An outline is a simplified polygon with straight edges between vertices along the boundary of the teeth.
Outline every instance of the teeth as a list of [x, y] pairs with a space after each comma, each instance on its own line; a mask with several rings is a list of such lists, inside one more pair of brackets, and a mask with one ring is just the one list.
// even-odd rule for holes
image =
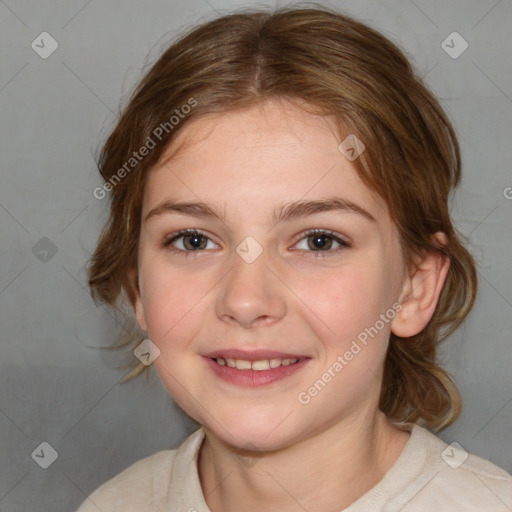
[[270, 369], [270, 365], [268, 360], [260, 360], [252, 362], [252, 369], [257, 371], [266, 370]]
[[250, 362], [252, 361], [227, 358], [226, 359], [220, 358], [215, 358], [217, 363], [222, 366], [226, 365], [231, 368], [235, 368], [239, 370], [247, 370], [251, 369], [256, 371], [260, 371], [272, 369], [281, 366], [287, 366], [296, 363], [299, 359], [279, 359], [261, 360]]
[[236, 360], [235, 364], [237, 369], [242, 370], [244, 370], [251, 369], [251, 363], [250, 361], [242, 360]]

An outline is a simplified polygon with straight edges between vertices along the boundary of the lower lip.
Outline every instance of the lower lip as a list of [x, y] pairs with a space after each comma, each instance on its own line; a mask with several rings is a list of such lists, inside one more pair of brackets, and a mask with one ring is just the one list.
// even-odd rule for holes
[[220, 365], [211, 358], [205, 358], [206, 362], [217, 376], [230, 383], [237, 385], [251, 387], [265, 386], [281, 380], [299, 371], [308, 363], [309, 359], [304, 359], [292, 365], [285, 366], [281, 366], [272, 369], [259, 371], [255, 370], [240, 370], [224, 365]]

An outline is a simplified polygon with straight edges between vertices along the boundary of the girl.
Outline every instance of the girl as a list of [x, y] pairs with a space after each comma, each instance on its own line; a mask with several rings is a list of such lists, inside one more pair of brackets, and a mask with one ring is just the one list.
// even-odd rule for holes
[[125, 340], [141, 361], [133, 376], [153, 364], [173, 399], [202, 426], [176, 450], [162, 451], [133, 465], [89, 495], [79, 512], [144, 511], [234, 512], [273, 511], [512, 511], [512, 477], [500, 468], [441, 440], [430, 432], [448, 427], [460, 414], [460, 397], [453, 383], [436, 359], [439, 343], [461, 323], [474, 303], [477, 278], [473, 259], [460, 242], [449, 215], [448, 197], [461, 178], [459, 147], [450, 121], [397, 47], [380, 34], [353, 19], [325, 9], [286, 9], [273, 12], [236, 13], [201, 25], [173, 44], [144, 77], [102, 150], [99, 167], [105, 183], [94, 195], [111, 194], [110, 216], [90, 264], [90, 286], [94, 298], [116, 308], [128, 304], [136, 321]]

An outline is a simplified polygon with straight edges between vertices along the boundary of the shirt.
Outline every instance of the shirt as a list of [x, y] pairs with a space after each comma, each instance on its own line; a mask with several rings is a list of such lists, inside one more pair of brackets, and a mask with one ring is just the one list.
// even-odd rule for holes
[[[417, 425], [408, 424], [400, 426], [411, 432], [408, 442], [395, 462], [378, 484], [341, 512], [460, 512], [512, 512], [512, 476], [492, 463], [467, 452], [455, 443], [449, 445], [427, 430]], [[88, 497], [77, 512], [210, 512], [203, 495], [197, 468], [198, 455], [205, 435], [204, 429], [200, 428], [189, 436], [178, 449], [161, 451], [135, 463], [101, 486]]]

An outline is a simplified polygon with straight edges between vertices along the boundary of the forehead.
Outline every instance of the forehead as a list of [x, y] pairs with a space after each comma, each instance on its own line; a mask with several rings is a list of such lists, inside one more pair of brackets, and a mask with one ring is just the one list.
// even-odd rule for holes
[[[264, 146], [270, 147], [274, 144], [291, 144], [307, 146], [313, 144], [324, 146], [331, 143], [339, 138], [333, 119], [327, 116], [323, 117], [311, 114], [288, 100], [275, 98], [267, 100], [245, 108], [193, 118], [183, 128], [173, 140], [165, 151], [159, 164], [171, 159], [176, 161], [186, 157], [203, 150], [220, 142], [223, 148], [242, 149], [257, 152], [262, 150]], [[331, 139], [326, 141], [326, 135]]]
[[195, 200], [199, 199], [223, 205], [237, 202], [241, 204], [269, 204], [339, 195], [350, 201], [362, 203], [377, 217], [387, 214], [387, 207], [381, 198], [361, 181], [353, 165], [339, 149], [340, 135], [333, 118], [312, 114], [286, 101], [271, 100], [245, 109], [193, 119], [185, 125], [164, 153], [160, 161], [150, 173], [145, 191], [144, 208], [145, 212], [168, 194]]

